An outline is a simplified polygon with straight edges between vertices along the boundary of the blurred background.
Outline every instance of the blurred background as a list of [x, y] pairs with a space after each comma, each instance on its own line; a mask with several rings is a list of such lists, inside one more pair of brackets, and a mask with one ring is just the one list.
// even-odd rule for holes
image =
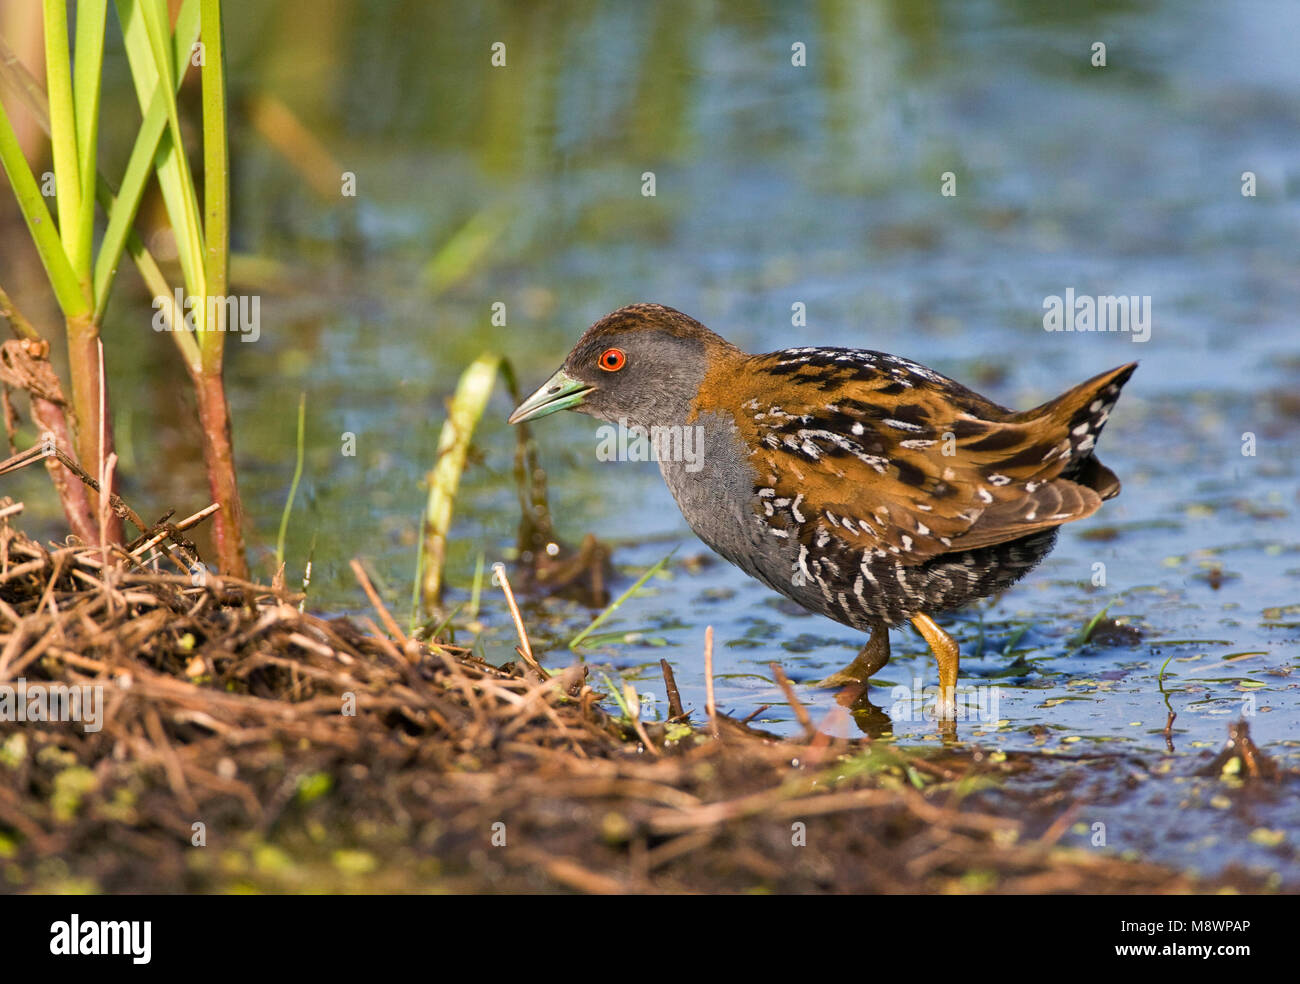
[[[1180, 693], [1178, 734], [1214, 743], [1249, 693], [1274, 717], [1257, 739], [1296, 734], [1295, 644], [1300, 636], [1300, 557], [1296, 524], [1300, 407], [1300, 99], [1300, 5], [1289, 2], [946, 2], [442, 4], [367, 0], [267, 0], [227, 6], [235, 291], [261, 297], [261, 339], [227, 345], [227, 376], [253, 565], [265, 577], [293, 469], [298, 393], [307, 395], [306, 465], [286, 548], [290, 584], [313, 557], [312, 605], [331, 612], [363, 608], [347, 559], [364, 556], [393, 609], [407, 611], [424, 490], [447, 400], [462, 369], [485, 349], [507, 354], [527, 391], [546, 379], [587, 324], [626, 302], [655, 301], [683, 309], [750, 352], [814, 343], [881, 349], [926, 363], [1006, 405], [1024, 409], [1099, 371], [1137, 358], [1142, 362], [1101, 439], [1101, 458], [1124, 480], [1124, 493], [1093, 519], [1066, 528], [1055, 553], [1013, 592], [955, 616], [965, 679], [1003, 685], [1001, 741], [1011, 744], [1124, 741], [1162, 748], [1166, 689]], [[796, 727], [766, 665], [777, 659], [802, 683], [845, 664], [864, 640], [848, 629], [802, 613], [710, 555], [688, 532], [653, 464], [598, 462], [593, 421], [562, 413], [535, 428], [560, 536], [574, 543], [589, 531], [614, 545], [615, 594], [677, 546], [673, 563], [615, 615], [587, 657], [663, 701], [657, 658], [672, 661], [687, 704], [703, 708], [701, 642], [706, 623], [718, 633], [719, 705], [779, 732]], [[124, 271], [104, 326], [126, 497], [143, 512], [188, 514], [207, 504], [191, 396], [170, 338], [152, 331], [150, 300], [133, 271]], [[485, 416], [458, 503], [447, 570], [452, 604], [466, 600], [476, 563], [509, 558], [518, 521], [506, 394], [498, 393]], [[1153, 329], [1144, 345], [1125, 334], [1050, 334], [1042, 326], [1044, 297], [1075, 292], [1151, 296]], [[27, 313], [56, 326], [54, 303], [9, 194], [0, 195], [1, 278]], [[120, 105], [121, 125], [101, 128], [105, 172], [119, 174], [139, 121], [117, 30], [109, 27], [104, 105]], [[555, 598], [528, 605], [535, 646], [568, 663], [562, 643], [596, 613]], [[494, 589], [485, 588], [478, 635], [457, 620], [458, 637], [497, 662], [510, 658], [515, 636]], [[62, 520], [43, 474], [6, 477], [3, 492], [26, 501], [29, 532], [62, 536]], [[39, 5], [7, 0], [0, 16], [9, 45], [40, 74]], [[883, 687], [935, 675], [919, 637], [899, 631]], [[1107, 607], [1109, 630], [1081, 646], [1080, 630]], [[894, 718], [896, 732], [929, 738], [933, 724]], [[834, 706], [828, 694], [801, 687], [817, 716]], [[160, 259], [176, 255], [162, 230], [148, 240]], [[155, 196], [141, 210], [145, 233], [162, 208]], [[940, 195], [942, 173], [955, 174], [956, 196]], [[802, 303], [808, 326], [791, 327], [792, 305]], [[1106, 66], [1093, 67], [1093, 43], [1106, 44]], [[1242, 196], [1244, 171], [1256, 175], [1256, 195]], [[490, 323], [495, 302], [506, 305], [506, 326]], [[356, 435], [356, 456], [341, 455], [345, 433]], [[494, 43], [505, 43], [505, 66], [491, 65]], [[642, 195], [645, 171], [655, 173], [655, 197]], [[793, 44], [806, 46], [806, 66], [792, 65]]]

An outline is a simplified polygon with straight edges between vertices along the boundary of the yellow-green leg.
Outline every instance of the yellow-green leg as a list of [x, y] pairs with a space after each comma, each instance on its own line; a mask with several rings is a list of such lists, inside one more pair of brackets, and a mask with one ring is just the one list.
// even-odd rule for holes
[[911, 622], [927, 642], [938, 663], [940, 689], [939, 716], [951, 718], [955, 716], [955, 695], [959, 666], [959, 649], [957, 643], [927, 615], [922, 614], [914, 617]]
[[820, 687], [831, 688], [847, 686], [854, 684], [864, 684], [889, 661], [890, 653], [888, 630], [882, 626], [875, 626], [872, 631], [869, 641], [850, 664], [819, 683]]

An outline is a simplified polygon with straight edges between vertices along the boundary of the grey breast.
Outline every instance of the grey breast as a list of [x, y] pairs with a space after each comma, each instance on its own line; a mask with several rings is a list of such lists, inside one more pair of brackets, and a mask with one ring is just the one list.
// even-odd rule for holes
[[777, 591], [810, 608], [820, 609], [821, 595], [810, 585], [794, 583], [799, 546], [797, 537], [765, 523], [756, 487], [757, 473], [748, 458], [733, 419], [722, 413], [699, 414], [690, 434], [683, 437], [683, 448], [692, 447], [698, 456], [693, 462], [680, 455], [659, 455], [660, 472], [692, 531], [721, 556]]

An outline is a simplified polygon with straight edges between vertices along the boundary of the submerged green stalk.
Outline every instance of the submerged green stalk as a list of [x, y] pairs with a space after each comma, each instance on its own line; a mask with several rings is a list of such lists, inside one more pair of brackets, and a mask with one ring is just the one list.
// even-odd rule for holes
[[616, 599], [585, 628], [568, 642], [568, 648], [574, 649], [617, 610], [621, 605], [638, 591], [646, 582], [663, 568], [677, 551], [675, 549], [643, 573], [636, 582], [632, 585]]
[[285, 544], [290, 515], [303, 471], [305, 452], [305, 392], [300, 394], [297, 424], [296, 462], [289, 492], [282, 513], [277, 539], [275, 564], [277, 571], [284, 562]]

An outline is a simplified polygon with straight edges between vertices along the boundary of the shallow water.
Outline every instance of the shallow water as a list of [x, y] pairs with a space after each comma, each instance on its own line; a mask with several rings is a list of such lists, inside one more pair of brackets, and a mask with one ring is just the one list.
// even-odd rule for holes
[[[1197, 783], [1186, 778], [1244, 712], [1261, 747], [1300, 766], [1296, 644], [1300, 637], [1299, 398], [1300, 61], [1293, 55], [1300, 5], [1112, 4], [1052, 14], [1031, 3], [829, 3], [799, 14], [773, 3], [741, 16], [719, 5], [541, 11], [488, 3], [474, 12], [339, 1], [322, 17], [319, 3], [277, 2], [230, 14], [231, 83], [240, 100], [268, 92], [287, 101], [358, 181], [358, 198], [324, 199], [236, 113], [235, 245], [260, 262], [235, 266], [240, 289], [262, 294], [262, 339], [228, 354], [244, 490], [264, 568], [289, 482], [297, 392], [306, 391], [310, 417], [306, 470], [287, 550], [291, 579], [314, 556], [313, 597], [322, 608], [362, 606], [346, 561], [366, 556], [393, 608], [407, 611], [423, 480], [456, 376], [484, 348], [508, 352], [527, 390], [549, 375], [586, 324], [623, 303], [653, 299], [685, 310], [751, 352], [808, 343], [879, 348], [929, 364], [1011, 407], [1029, 407], [1102, 369], [1141, 360], [1100, 441], [1101, 459], [1124, 480], [1124, 492], [1092, 518], [1064, 529], [1055, 552], [1017, 587], [946, 622], [963, 646], [962, 684], [996, 688], [995, 719], [961, 723], [958, 738], [1001, 748], [1133, 753], [1153, 771], [1136, 792], [1094, 791], [1079, 820], [1108, 822], [1112, 845], [1208, 871], [1237, 860], [1300, 879], [1294, 811], [1284, 797], [1242, 809], [1210, 804], [1176, 813], [1178, 837], [1152, 838]], [[856, 632], [798, 610], [714, 557], [690, 535], [652, 464], [596, 460], [596, 423], [565, 413], [535, 427], [561, 536], [575, 543], [588, 531], [616, 543], [617, 592], [676, 546], [674, 564], [617, 612], [585, 658], [664, 702], [658, 658], [671, 661], [686, 704], [703, 713], [703, 627], [714, 626], [718, 705], [779, 734], [799, 729], [768, 665], [780, 661], [816, 721], [846, 737], [865, 728], [909, 741], [938, 741], [937, 728], [891, 688], [937, 683], [919, 636], [899, 630], [873, 700], [891, 719], [852, 719], [812, 683], [847, 662], [864, 640]], [[136, 496], [180, 509], [203, 498], [183, 431], [154, 430], [185, 399], [166, 340], [149, 335], [145, 360], [118, 383], [130, 465], [166, 453], [176, 468], [133, 475]], [[448, 573], [453, 604], [466, 599], [476, 559], [508, 557], [516, 520], [507, 396], [495, 397], [462, 491]], [[1151, 334], [1046, 332], [1044, 298], [1066, 292], [1150, 296]], [[595, 612], [549, 600], [529, 607], [536, 645], [564, 664], [563, 645]], [[109, 318], [110, 366], [139, 353], [147, 301], [122, 290]], [[435, 291], [425, 278], [427, 262], [472, 220], [489, 240]], [[481, 647], [496, 662], [512, 657], [513, 630], [495, 591], [485, 591]], [[1072, 641], [1100, 610], [1136, 631], [1080, 646]], [[507, 68], [489, 68], [489, 45], [508, 42]], [[790, 65], [792, 42], [807, 43], [808, 67]], [[1107, 68], [1088, 65], [1096, 40], [1107, 43]], [[792, 304], [806, 304], [808, 327], [791, 327]], [[344, 432], [357, 435], [357, 457], [339, 454]], [[1242, 171], [1257, 175], [1257, 196], [1242, 196]], [[656, 197], [641, 195], [644, 171], [656, 173]], [[939, 194], [945, 171], [956, 175], [956, 197]], [[489, 323], [496, 301], [507, 307], [507, 327]], [[1280, 845], [1250, 832], [1287, 827]], [[1173, 709], [1172, 756], [1162, 732]]]

